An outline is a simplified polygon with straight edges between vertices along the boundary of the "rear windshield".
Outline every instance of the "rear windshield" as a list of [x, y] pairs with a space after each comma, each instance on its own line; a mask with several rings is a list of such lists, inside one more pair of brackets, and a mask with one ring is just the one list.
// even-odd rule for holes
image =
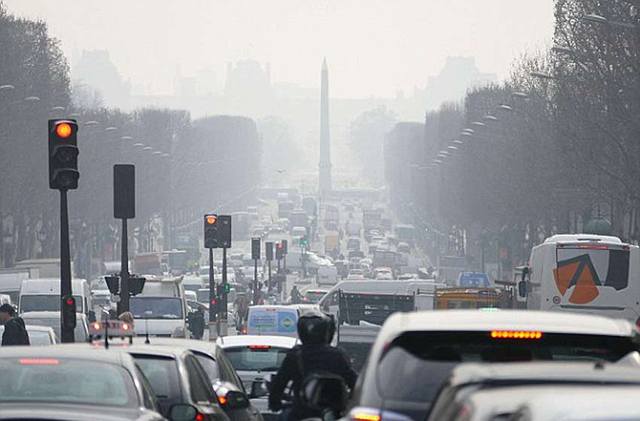
[[211, 383], [213, 383], [220, 378], [219, 369], [216, 361], [212, 358], [206, 355], [195, 352], [194, 355], [205, 371]]
[[156, 397], [161, 400], [180, 400], [182, 396], [180, 386], [179, 379], [178, 366], [176, 362], [173, 358], [158, 356], [153, 356], [137, 355], [133, 354], [135, 359], [143, 373], [148, 380]]
[[252, 308], [249, 313], [248, 322], [248, 334], [272, 334], [290, 336], [296, 336], [297, 331], [296, 327], [298, 316], [297, 311], [293, 310], [270, 308]]
[[265, 371], [274, 372], [278, 370], [289, 350], [285, 348], [272, 347], [250, 346], [225, 348], [225, 353], [236, 371]]
[[4, 382], [0, 396], [0, 402], [24, 402], [27, 407], [29, 402], [46, 402], [70, 404], [83, 404], [125, 407], [134, 407], [138, 406], [137, 396], [131, 376], [121, 367], [101, 362], [70, 359], [46, 358], [5, 358], [0, 360], [0, 369], [3, 379], [10, 380]]
[[[597, 248], [592, 248], [557, 248], [557, 267], [554, 271], [554, 278], [560, 292], [564, 294], [567, 289], [576, 285], [579, 281], [582, 286], [590, 285], [611, 287], [618, 291], [627, 288], [629, 280], [629, 257], [630, 253], [628, 249], [619, 249]], [[580, 304], [594, 299], [597, 292], [591, 288], [583, 288], [575, 290], [570, 301]]]
[[[616, 361], [639, 348], [630, 337], [587, 335], [545, 334], [539, 339], [492, 339], [489, 332], [409, 332], [394, 340], [380, 362], [378, 374], [378, 384], [386, 386], [380, 389], [385, 398], [405, 401], [428, 402], [433, 398], [443, 380], [447, 378], [451, 369], [460, 362], [506, 362], [548, 360], [561, 361]], [[407, 377], [414, 380], [406, 382]]]

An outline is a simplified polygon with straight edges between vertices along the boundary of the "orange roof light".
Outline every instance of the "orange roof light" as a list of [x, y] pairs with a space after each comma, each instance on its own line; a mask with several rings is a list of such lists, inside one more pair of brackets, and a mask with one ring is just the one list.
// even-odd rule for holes
[[511, 331], [495, 330], [490, 332], [491, 338], [496, 339], [534, 339], [532, 340], [542, 339], [543, 333], [539, 331]]
[[217, 217], [214, 215], [208, 215], [207, 214], [206, 219], [207, 224], [212, 225], [216, 223], [217, 221]]
[[71, 136], [73, 131], [73, 130], [70, 124], [65, 122], [64, 122], [57, 124], [55, 128], [56, 135], [60, 138], [65, 139]]

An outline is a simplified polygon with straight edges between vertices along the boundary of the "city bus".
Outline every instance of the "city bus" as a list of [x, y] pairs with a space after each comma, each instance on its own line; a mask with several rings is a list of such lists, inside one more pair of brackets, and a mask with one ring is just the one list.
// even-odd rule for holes
[[640, 250], [638, 246], [623, 243], [618, 237], [580, 234], [554, 235], [532, 249], [528, 270], [524, 272], [518, 291], [519, 295], [526, 298], [526, 308], [532, 310], [565, 311], [591, 313], [638, 322], [640, 315], [640, 285], [638, 277], [638, 271], [640, 263]]

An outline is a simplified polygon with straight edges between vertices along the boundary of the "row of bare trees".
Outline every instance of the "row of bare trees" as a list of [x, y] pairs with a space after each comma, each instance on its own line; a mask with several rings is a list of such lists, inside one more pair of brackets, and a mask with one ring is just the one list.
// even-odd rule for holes
[[137, 210], [132, 229], [133, 250], [150, 251], [175, 246], [176, 237], [200, 237], [202, 213], [208, 211], [231, 212], [245, 206], [254, 195], [260, 176], [261, 145], [255, 123], [244, 117], [218, 116], [193, 120], [185, 110], [145, 109], [129, 112], [106, 108], [88, 108], [76, 105], [70, 85], [68, 65], [55, 40], [49, 37], [45, 23], [15, 18], [0, 4], [0, 149], [1, 176], [0, 181], [0, 266], [10, 266], [22, 259], [58, 256], [58, 193], [48, 189], [47, 150], [47, 119], [66, 116], [77, 119], [79, 126], [79, 189], [70, 193], [72, 251], [77, 272], [84, 277], [96, 271], [95, 264], [118, 256], [119, 226], [113, 218], [112, 168], [115, 163], [136, 163]]
[[640, 73], [640, 21], [636, 4], [627, 0], [555, 0], [554, 47], [547, 51], [524, 55], [518, 59], [509, 78], [502, 83], [470, 90], [461, 104], [445, 104], [437, 111], [428, 113], [424, 124], [398, 124], [387, 136], [385, 145], [386, 177], [392, 203], [401, 217], [415, 223], [435, 255], [451, 254], [467, 256], [478, 269], [495, 269], [498, 276], [506, 277], [513, 265], [526, 262], [531, 247], [552, 233], [589, 231], [596, 233], [611, 233], [636, 243], [640, 240], [638, 217], [640, 186]]

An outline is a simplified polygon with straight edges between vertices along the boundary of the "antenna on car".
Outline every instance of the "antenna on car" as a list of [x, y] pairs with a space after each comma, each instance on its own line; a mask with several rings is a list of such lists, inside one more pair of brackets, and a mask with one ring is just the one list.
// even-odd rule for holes
[[150, 344], [149, 334], [148, 329], [148, 318], [146, 317], [144, 318], [145, 322], [145, 344]]

